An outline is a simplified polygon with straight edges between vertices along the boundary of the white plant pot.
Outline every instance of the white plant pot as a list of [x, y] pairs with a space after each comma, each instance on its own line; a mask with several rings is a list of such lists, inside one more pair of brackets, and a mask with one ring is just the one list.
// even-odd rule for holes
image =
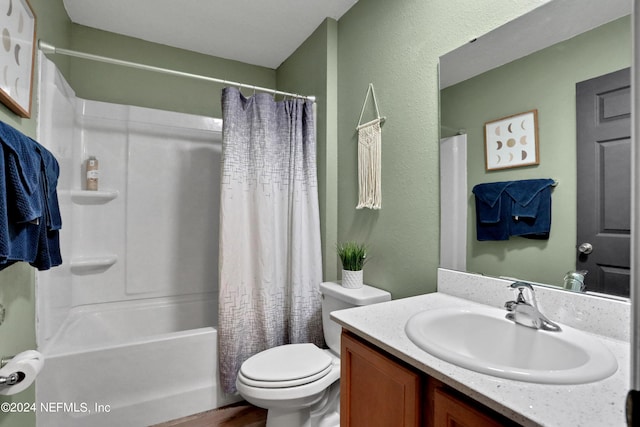
[[355, 271], [346, 270], [342, 269], [342, 286], [346, 288], [356, 289], [363, 287], [363, 270]]

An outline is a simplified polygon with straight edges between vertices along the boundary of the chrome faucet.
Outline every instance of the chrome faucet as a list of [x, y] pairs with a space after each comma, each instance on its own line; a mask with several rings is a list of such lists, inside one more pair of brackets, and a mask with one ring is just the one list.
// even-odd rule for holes
[[[560, 326], [550, 320], [539, 311], [534, 290], [531, 284], [525, 282], [517, 281], [510, 285], [510, 288], [519, 291], [515, 301], [507, 301], [504, 306], [510, 312], [504, 317], [521, 325], [536, 329], [540, 329], [549, 331], [560, 332], [561, 330]], [[525, 289], [529, 290], [531, 295], [531, 303], [527, 301], [523, 293]]]

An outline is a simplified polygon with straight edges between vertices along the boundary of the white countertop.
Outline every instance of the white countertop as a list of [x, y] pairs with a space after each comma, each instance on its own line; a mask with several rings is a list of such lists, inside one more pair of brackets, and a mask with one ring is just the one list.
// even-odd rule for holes
[[479, 303], [442, 293], [433, 293], [372, 305], [337, 311], [331, 313], [331, 318], [350, 331], [427, 374], [445, 383], [498, 412], [525, 426], [582, 427], [626, 426], [625, 401], [630, 381], [630, 347], [628, 342], [593, 334], [609, 348], [618, 361], [618, 369], [615, 374], [601, 381], [579, 385], [553, 385], [529, 383], [493, 377], [453, 365], [422, 350], [410, 341], [404, 330], [406, 321], [416, 313], [434, 308], [473, 306]]

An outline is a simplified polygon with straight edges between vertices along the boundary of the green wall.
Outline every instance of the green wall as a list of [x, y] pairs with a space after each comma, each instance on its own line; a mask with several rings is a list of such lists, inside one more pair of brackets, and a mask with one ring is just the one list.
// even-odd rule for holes
[[[5, 322], [0, 325], [0, 357], [11, 356], [26, 350], [36, 348], [35, 327], [35, 309], [34, 270], [27, 263], [15, 264], [0, 272], [0, 303], [5, 307], [6, 313]], [[0, 411], [0, 427], [24, 427], [35, 426], [35, 413], [31, 412], [13, 413]], [[0, 404], [7, 402], [12, 403], [22, 403], [35, 402], [35, 386], [32, 385], [25, 390], [12, 396], [0, 396]]]
[[328, 19], [277, 69], [277, 87], [281, 90], [296, 93], [316, 95], [316, 105], [318, 190], [321, 210], [320, 214], [323, 264], [323, 277], [328, 280], [337, 278], [338, 262], [335, 252], [335, 246], [337, 242], [337, 179], [338, 175], [337, 162], [337, 102], [338, 98], [337, 87], [337, 71], [338, 23], [334, 20]]
[[[370, 258], [364, 269], [365, 282], [390, 291], [395, 298], [435, 291], [437, 269], [439, 262], [439, 184], [438, 61], [440, 56], [453, 49], [538, 5], [533, 2], [501, 0], [476, 1], [472, 0], [437, 1], [405, 0], [400, 2], [384, 0], [361, 0], [339, 20], [338, 63], [339, 122], [338, 127], [338, 235], [340, 240], [356, 239], [366, 241], [370, 247]], [[388, 118], [382, 129], [382, 210], [355, 210], [357, 199], [357, 138], [355, 130], [369, 82], [374, 83], [381, 113]]]
[[[566, 272], [575, 268], [576, 222], [576, 130], [575, 83], [631, 66], [631, 42], [630, 17], [625, 17], [573, 38], [443, 90], [441, 96], [441, 120], [446, 129], [466, 129], [468, 153], [468, 194], [477, 183], [537, 178], [552, 178], [559, 182], [552, 195], [552, 227], [549, 240], [534, 240], [517, 237], [504, 241], [480, 242], [476, 240], [475, 201], [470, 195], [468, 211], [467, 270], [495, 276], [503, 275], [551, 284], [561, 285]], [[484, 162], [484, 122], [533, 109], [538, 109], [540, 165], [486, 172]]]
[[[173, 76], [81, 59], [73, 58], [71, 62], [69, 82], [76, 92], [77, 96], [81, 98], [217, 117], [221, 117], [220, 93], [224, 85], [182, 77]], [[71, 49], [103, 56], [222, 79], [265, 87], [274, 87], [276, 83], [276, 74], [275, 70], [201, 54], [73, 24]], [[242, 89], [247, 97], [253, 93], [249, 90]]]

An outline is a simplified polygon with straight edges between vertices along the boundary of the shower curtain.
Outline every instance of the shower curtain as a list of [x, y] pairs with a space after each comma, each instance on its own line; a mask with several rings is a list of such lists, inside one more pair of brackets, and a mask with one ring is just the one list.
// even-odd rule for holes
[[268, 94], [258, 94], [246, 99], [237, 88], [225, 88], [222, 94], [223, 132], [220, 231], [219, 356], [221, 382], [226, 392], [236, 392], [235, 380], [241, 365], [247, 358], [268, 348], [289, 343], [311, 342], [319, 346], [324, 346], [319, 287], [322, 278], [319, 215], [317, 190], [315, 129], [312, 101], [288, 100], [277, 102]]

